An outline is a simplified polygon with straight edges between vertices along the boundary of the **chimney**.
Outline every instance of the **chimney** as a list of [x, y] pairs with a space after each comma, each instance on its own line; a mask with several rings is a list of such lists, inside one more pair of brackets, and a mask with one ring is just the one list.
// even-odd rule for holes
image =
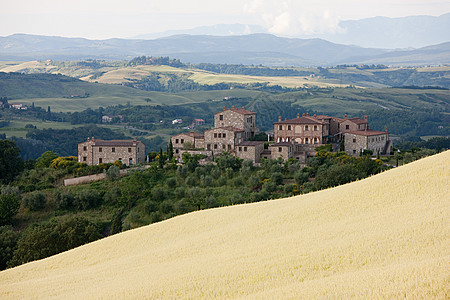
[[95, 140], [93, 136], [91, 139], [94, 143], [95, 141]]
[[368, 116], [366, 115], [365, 114], [364, 119], [367, 123], [368, 121]]
[[281, 122], [281, 116], [278, 117], [278, 122]]
[[309, 113], [306, 113], [306, 116], [309, 116]]
[[301, 117], [300, 116], [299, 112], [298, 114], [297, 112], [297, 118]]
[[285, 121], [287, 121], [287, 118], [285, 118]]
[[232, 106], [233, 110], [235, 107], [233, 104]]
[[305, 114], [305, 113], [303, 113], [302, 115], [304, 118]]
[[87, 137], [87, 141], [90, 141], [90, 139], [91, 138]]
[[344, 118], [347, 119], [347, 114], [346, 115], [345, 113]]
[[385, 130], [385, 132], [388, 133], [388, 129], [386, 125]]
[[317, 115], [315, 114], [312, 116], [317, 117]]
[[226, 106], [223, 106], [223, 110], [225, 111], [226, 110]]

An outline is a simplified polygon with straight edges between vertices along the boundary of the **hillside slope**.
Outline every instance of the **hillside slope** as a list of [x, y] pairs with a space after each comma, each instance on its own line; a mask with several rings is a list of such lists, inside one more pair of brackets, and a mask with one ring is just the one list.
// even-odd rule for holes
[[30, 263], [0, 273], [0, 298], [131, 298], [237, 298], [241, 297], [264, 298], [351, 298], [445, 298], [448, 294], [448, 265], [450, 261], [449, 206], [450, 150], [364, 180], [335, 188], [292, 198], [200, 211], [116, 235], [43, 260]]

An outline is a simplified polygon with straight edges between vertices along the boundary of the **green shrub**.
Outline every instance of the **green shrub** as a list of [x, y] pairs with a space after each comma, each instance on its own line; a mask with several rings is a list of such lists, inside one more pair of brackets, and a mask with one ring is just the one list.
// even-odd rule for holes
[[17, 247], [17, 242], [20, 236], [20, 233], [13, 230], [12, 226], [0, 226], [0, 270], [6, 269], [8, 262], [12, 259], [14, 251]]
[[37, 211], [45, 207], [46, 200], [45, 196], [42, 192], [38, 191], [34, 191], [36, 192], [32, 192], [25, 195], [22, 200], [24, 207], [29, 209], [32, 211]]
[[11, 220], [18, 212], [20, 205], [19, 201], [14, 194], [6, 194], [8, 195], [1, 194], [0, 197], [0, 226], [8, 224], [12, 221]]
[[101, 203], [102, 197], [99, 191], [98, 191], [94, 189], [84, 189], [77, 192], [74, 198], [73, 204], [75, 208], [81, 210], [85, 210], [96, 207]]

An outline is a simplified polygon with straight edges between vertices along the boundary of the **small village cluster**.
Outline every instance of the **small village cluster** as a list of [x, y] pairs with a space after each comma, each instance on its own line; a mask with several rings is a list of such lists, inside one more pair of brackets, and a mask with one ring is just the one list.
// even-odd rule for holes
[[[259, 132], [256, 122], [256, 113], [242, 108], [233, 107], [229, 108], [225, 107], [214, 115], [214, 128], [207, 130], [202, 134], [195, 132], [181, 133], [171, 137], [175, 157], [181, 162], [184, 151], [193, 154], [204, 154], [208, 160], [223, 152], [228, 152], [240, 158], [258, 163], [264, 158], [281, 159], [286, 160], [293, 158], [305, 164], [307, 158], [315, 155], [317, 147], [327, 144], [331, 144], [334, 151], [338, 151], [342, 146], [347, 155], [358, 156], [365, 150], [371, 150], [373, 154], [389, 154], [392, 150], [392, 142], [389, 138], [388, 130], [378, 131], [370, 129], [367, 116], [363, 118], [350, 118], [346, 115], [342, 118], [333, 117], [322, 115], [297, 114], [296, 118], [288, 120], [279, 118], [274, 124], [274, 142], [269, 144], [268, 149], [264, 147], [265, 141], [251, 141]], [[145, 162], [145, 149], [143, 143], [136, 140], [109, 141], [90, 139], [78, 145], [78, 160], [89, 165], [104, 163], [111, 163], [119, 160], [128, 165], [137, 164]]]

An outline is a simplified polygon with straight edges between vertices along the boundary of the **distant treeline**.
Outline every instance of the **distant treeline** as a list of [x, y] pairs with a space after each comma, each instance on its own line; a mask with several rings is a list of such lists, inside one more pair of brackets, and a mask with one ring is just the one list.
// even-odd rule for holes
[[315, 72], [309, 71], [303, 71], [297, 70], [293, 68], [285, 68], [257, 66], [247, 66], [240, 64], [221, 64], [202, 63], [190, 65], [191, 67], [221, 74], [238, 74], [242, 75], [263, 76], [309, 76]]

